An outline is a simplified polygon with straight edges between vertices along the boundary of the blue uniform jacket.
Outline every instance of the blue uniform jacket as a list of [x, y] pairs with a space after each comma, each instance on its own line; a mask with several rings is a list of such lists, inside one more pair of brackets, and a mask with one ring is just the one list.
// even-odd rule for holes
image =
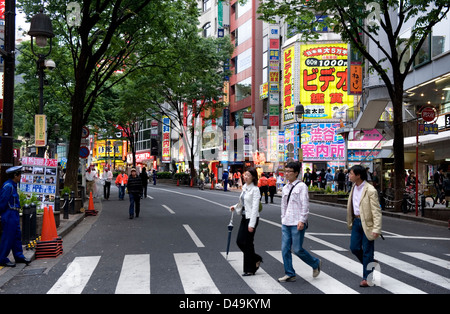
[[17, 189], [17, 183], [15, 183], [12, 179], [8, 179], [3, 185], [3, 186], [0, 192], [0, 215], [3, 215], [10, 207], [13, 208], [20, 208], [20, 202], [19, 195]]

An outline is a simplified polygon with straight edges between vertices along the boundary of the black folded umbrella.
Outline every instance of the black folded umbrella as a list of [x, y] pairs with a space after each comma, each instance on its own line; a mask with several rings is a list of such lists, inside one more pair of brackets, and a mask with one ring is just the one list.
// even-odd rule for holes
[[226, 253], [226, 260], [228, 257], [229, 250], [231, 239], [231, 234], [233, 227], [233, 217], [234, 211], [232, 211], [231, 217], [230, 221], [228, 225], [228, 237]]

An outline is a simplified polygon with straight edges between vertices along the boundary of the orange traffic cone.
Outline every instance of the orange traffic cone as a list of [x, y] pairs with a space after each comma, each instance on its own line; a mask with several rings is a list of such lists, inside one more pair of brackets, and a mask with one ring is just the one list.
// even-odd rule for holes
[[41, 235], [41, 239], [36, 245], [36, 258], [41, 258], [56, 257], [63, 253], [62, 243], [62, 239], [57, 235], [57, 231], [52, 207], [48, 208], [44, 206], [44, 213], [42, 231]]
[[93, 216], [97, 215], [98, 212], [95, 210], [94, 205], [92, 192], [90, 192], [90, 197], [89, 201], [88, 210], [85, 211], [85, 215], [87, 216], [91, 215]]
[[42, 226], [41, 241], [49, 241], [54, 239], [53, 235], [52, 234], [53, 231], [50, 225], [49, 214], [48, 208], [44, 206], [43, 222]]

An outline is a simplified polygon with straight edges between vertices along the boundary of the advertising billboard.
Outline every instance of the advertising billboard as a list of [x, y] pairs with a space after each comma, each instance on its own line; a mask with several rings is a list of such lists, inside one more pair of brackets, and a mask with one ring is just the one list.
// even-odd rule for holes
[[301, 45], [300, 50], [300, 102], [305, 108], [304, 119], [345, 119], [346, 110], [353, 107], [354, 96], [348, 94], [347, 51], [347, 44], [337, 44], [323, 44]]

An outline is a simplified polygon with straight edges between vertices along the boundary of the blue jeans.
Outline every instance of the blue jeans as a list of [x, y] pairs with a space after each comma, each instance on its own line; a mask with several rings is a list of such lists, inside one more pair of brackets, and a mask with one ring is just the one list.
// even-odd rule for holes
[[310, 266], [314, 269], [319, 268], [319, 259], [316, 258], [310, 255], [309, 252], [302, 248], [306, 227], [301, 230], [297, 230], [297, 226], [290, 226], [282, 225], [282, 253], [285, 272], [286, 276], [295, 276], [295, 271], [292, 265], [292, 260], [291, 247], [293, 253], [298, 256], [301, 260]]
[[372, 269], [367, 269], [369, 264], [373, 262], [374, 254], [374, 241], [368, 240], [364, 233], [364, 232], [360, 218], [355, 218], [353, 221], [351, 236], [350, 250], [358, 259], [363, 265], [363, 279], [366, 280], [369, 275], [372, 271]]
[[139, 217], [140, 209], [140, 194], [138, 193], [129, 193], [129, 198], [130, 202], [129, 209], [129, 215], [133, 217], [136, 212], [136, 217]]
[[125, 195], [125, 193], [126, 185], [120, 185], [118, 186], [119, 192], [119, 199], [123, 200]]

